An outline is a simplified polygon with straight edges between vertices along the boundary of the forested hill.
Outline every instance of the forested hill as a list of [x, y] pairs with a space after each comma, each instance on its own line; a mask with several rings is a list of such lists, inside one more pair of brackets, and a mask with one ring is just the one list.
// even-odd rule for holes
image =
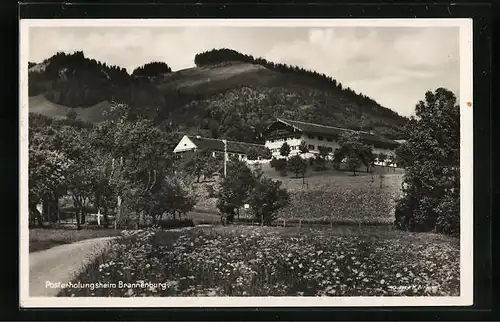
[[71, 54], [59, 53], [41, 63], [29, 62], [29, 79], [30, 111], [51, 116], [61, 116], [74, 107], [82, 120], [91, 115], [91, 121], [97, 121], [111, 101], [122, 102], [130, 106], [135, 116], [142, 116], [167, 125], [172, 129], [191, 134], [195, 132], [216, 137], [225, 137], [229, 139], [258, 142], [260, 133], [275, 117], [280, 117], [348, 128], [370, 130], [387, 137], [397, 139], [403, 137], [402, 128], [407, 119], [388, 109], [381, 106], [373, 100], [348, 88], [344, 88], [340, 82], [328, 76], [297, 67], [273, 63], [228, 49], [222, 49], [201, 53], [195, 56], [196, 67], [173, 72], [165, 62], [153, 62], [137, 67], [130, 75], [124, 68], [109, 65], [84, 56], [83, 51]]
[[[235, 61], [259, 65], [283, 74], [290, 74], [301, 77], [304, 81], [307, 80], [317, 87], [320, 88], [330, 89], [335, 88], [339, 90], [348, 98], [362, 104], [376, 105], [380, 106], [377, 102], [361, 93], [357, 93], [349, 87], [343, 87], [341, 83], [332, 77], [312, 71], [296, 66], [285, 64], [270, 62], [263, 58], [255, 58], [251, 55], [243, 54], [231, 49], [224, 48], [222, 49], [215, 49], [195, 55], [195, 64], [198, 66], [212, 65], [231, 61]], [[391, 110], [388, 110], [388, 113], [392, 113], [396, 116], [398, 115]]]

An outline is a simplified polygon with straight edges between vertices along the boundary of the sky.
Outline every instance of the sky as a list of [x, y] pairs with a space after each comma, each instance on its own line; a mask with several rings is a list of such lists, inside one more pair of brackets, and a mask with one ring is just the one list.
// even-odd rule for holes
[[194, 54], [217, 48], [228, 48], [275, 62], [295, 65], [329, 75], [357, 92], [361, 92], [403, 116], [413, 115], [416, 103], [423, 99], [426, 91], [444, 87], [459, 95], [460, 68], [459, 51], [459, 27], [337, 27], [319, 28], [297, 27], [192, 27], [29, 27], [29, 61], [39, 63], [59, 51], [66, 52], [83, 51], [86, 57], [126, 68], [130, 72], [137, 67], [152, 61], [166, 62], [174, 71], [194, 67]]

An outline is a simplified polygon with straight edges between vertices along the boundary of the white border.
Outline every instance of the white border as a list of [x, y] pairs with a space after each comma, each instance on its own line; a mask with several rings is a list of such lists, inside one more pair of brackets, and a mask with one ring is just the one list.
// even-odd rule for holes
[[[46, 307], [188, 307], [317, 307], [321, 306], [334, 307], [343, 307], [412, 306], [467, 306], [473, 304], [473, 120], [472, 108], [467, 106], [467, 102], [472, 102], [472, 19], [281, 19], [275, 20], [265, 19], [71, 19], [58, 20], [54, 19], [26, 19], [20, 21], [20, 164], [20, 304], [22, 308]], [[29, 267], [28, 210], [26, 206], [28, 198], [28, 124], [28, 79], [29, 27], [178, 27], [182, 26], [214, 27], [340, 27], [344, 26], [387, 27], [458, 27], [460, 32], [460, 102], [461, 150], [460, 154], [461, 170], [461, 220], [460, 285], [461, 295], [456, 297], [275, 297], [246, 297], [241, 299], [232, 297], [193, 297], [143, 298], [55, 298], [29, 297]]]

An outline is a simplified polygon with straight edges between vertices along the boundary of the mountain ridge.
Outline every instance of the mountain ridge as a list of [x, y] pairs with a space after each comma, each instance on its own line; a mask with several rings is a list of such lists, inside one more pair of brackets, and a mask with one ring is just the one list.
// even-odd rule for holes
[[[135, 69], [137, 75], [130, 74], [123, 68], [102, 63], [84, 56], [83, 52], [76, 52], [72, 54], [58, 53], [39, 64], [29, 63], [29, 97], [42, 96], [46, 101], [30, 99], [30, 111], [50, 116], [53, 109], [48, 102], [60, 107], [84, 109], [79, 112], [83, 118], [87, 107], [105, 106], [104, 102], [122, 102], [130, 105], [134, 115], [152, 119], [158, 124], [168, 123], [169, 127], [179, 131], [191, 132], [197, 128], [210, 134], [215, 138], [222, 136], [231, 139], [250, 142], [260, 140], [259, 134], [273, 119], [280, 117], [302, 121], [346, 128], [370, 130], [389, 138], [402, 138], [406, 118], [380, 105], [366, 96], [345, 88], [333, 78], [293, 66], [277, 64], [230, 51], [231, 55], [240, 55], [251, 58], [225, 60], [226, 49], [201, 53], [195, 56], [196, 67], [173, 71], [166, 63], [154, 62]], [[94, 110], [91, 114], [93, 122], [101, 121]], [[212, 55], [208, 62], [203, 62], [204, 55]], [[37, 100], [42, 104], [51, 108], [36, 107]], [[218, 60], [213, 59], [215, 52]], [[58, 117], [62, 113], [59, 107]]]

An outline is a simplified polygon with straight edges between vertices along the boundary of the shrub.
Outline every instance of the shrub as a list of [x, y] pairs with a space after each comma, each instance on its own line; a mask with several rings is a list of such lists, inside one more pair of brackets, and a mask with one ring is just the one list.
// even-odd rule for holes
[[281, 158], [279, 159], [273, 158], [270, 163], [271, 167], [275, 169], [277, 171], [283, 176], [286, 176], [287, 172], [287, 161], [285, 158]]
[[314, 170], [317, 171], [325, 171], [326, 169], [326, 160], [321, 157], [318, 156], [314, 161]]
[[274, 169], [276, 168], [277, 162], [278, 159], [274, 157], [272, 157], [270, 163], [270, 167]]

